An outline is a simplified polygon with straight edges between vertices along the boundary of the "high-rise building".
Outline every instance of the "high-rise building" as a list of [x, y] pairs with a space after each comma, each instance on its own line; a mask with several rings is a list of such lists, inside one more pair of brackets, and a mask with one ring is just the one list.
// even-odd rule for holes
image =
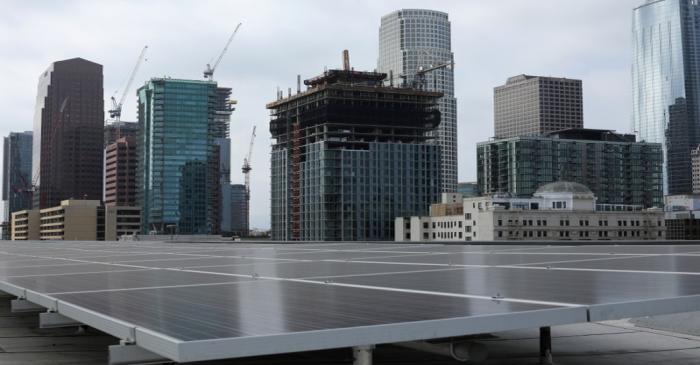
[[457, 193], [461, 194], [464, 197], [472, 197], [479, 196], [479, 190], [477, 182], [461, 182], [459, 183], [458, 184]]
[[103, 70], [101, 65], [79, 58], [55, 62], [40, 76], [34, 121], [33, 146], [33, 181], [38, 184], [33, 197], [35, 207], [45, 207], [56, 206], [63, 200], [71, 198], [101, 200], [103, 192], [103, 127], [104, 123]]
[[219, 200], [221, 196], [219, 170], [221, 149], [216, 141], [228, 132], [228, 126], [223, 126], [225, 112], [218, 106], [227, 104], [228, 93], [221, 91], [215, 82], [164, 78], [153, 78], [138, 90], [139, 142], [138, 140], [137, 200], [142, 206], [142, 229], [144, 233], [214, 234], [220, 231]]
[[661, 145], [657, 143], [635, 142], [635, 136], [619, 134], [610, 131], [586, 129], [574, 129], [550, 133], [545, 136], [527, 136], [496, 140], [477, 144], [477, 179], [480, 192], [485, 195], [502, 194], [518, 197], [526, 197], [531, 195], [542, 185], [558, 181], [571, 181], [585, 185], [595, 193], [598, 203], [614, 205], [638, 205], [646, 208], [663, 207], [662, 174], [662, 156]]
[[231, 195], [231, 231], [232, 235], [241, 237], [248, 236], [250, 228], [249, 223], [249, 202], [247, 198], [247, 192], [244, 184], [233, 184], [230, 189]]
[[121, 137], [114, 142], [108, 145], [105, 150], [105, 194], [104, 201], [106, 206], [136, 206], [136, 174], [138, 162], [136, 144], [136, 137]]
[[344, 70], [330, 70], [317, 77], [304, 81], [308, 90], [275, 101], [266, 105], [271, 111], [270, 131], [274, 140], [271, 156], [271, 237], [276, 240], [322, 240], [341, 241], [393, 239], [393, 223], [395, 216], [425, 214], [430, 204], [438, 201], [441, 187], [440, 174], [440, 147], [433, 143], [429, 133], [435, 130], [440, 122], [440, 113], [436, 105], [441, 93], [407, 88], [382, 87], [386, 73], [352, 71], [346, 61]]
[[[379, 48], [378, 71], [388, 74], [389, 78], [385, 83], [398, 86], [403, 83], [410, 85], [415, 82], [417, 70], [448, 64], [452, 65], [454, 58], [451, 48], [451, 26], [447, 13], [432, 10], [418, 9], [402, 9], [383, 16], [379, 30]], [[436, 69], [425, 74], [424, 86], [426, 90], [439, 92], [444, 94], [438, 101], [442, 121], [436, 130], [430, 133], [437, 137], [435, 141], [441, 148], [442, 191], [453, 192], [457, 189], [458, 166], [457, 109], [454, 93], [454, 75], [453, 66]]]
[[[3, 218], [5, 222], [10, 222], [11, 214], [18, 211], [32, 208], [32, 131], [17, 133], [13, 132], [3, 139], [3, 171], [2, 198], [4, 207]], [[8, 240], [11, 228], [8, 224], [4, 224], [3, 237]]]
[[583, 111], [582, 84], [581, 80], [538, 76], [520, 75], [509, 78], [505, 85], [499, 86], [494, 89], [494, 126], [496, 138], [506, 138], [522, 136], [535, 136], [566, 129], [583, 128]]
[[105, 147], [110, 144], [115, 142], [118, 139], [122, 137], [127, 137], [138, 138], [139, 126], [137, 122], [132, 122], [121, 121], [117, 122], [112, 122], [104, 126], [104, 145]]
[[217, 227], [216, 233], [228, 234], [231, 230], [231, 186], [230, 182], [231, 162], [231, 141], [229, 135], [231, 114], [235, 110], [233, 106], [236, 103], [230, 99], [232, 90], [229, 88], [218, 87], [216, 90], [216, 102], [213, 123], [211, 123], [210, 134], [213, 139], [213, 146], [212, 155], [210, 159], [210, 174], [215, 177], [218, 173], [218, 178], [210, 181], [211, 185], [210, 189], [218, 195], [210, 195], [212, 199], [210, 206], [212, 210], [212, 214], [215, 218], [214, 227]]
[[632, 30], [633, 52], [632, 72], [633, 90], [633, 126], [639, 140], [662, 143], [664, 152], [664, 191], [668, 194], [686, 194], [692, 191], [692, 174], [690, 155], [690, 150], [700, 142], [700, 61], [698, 52], [700, 51], [700, 4], [697, 0], [647, 0], [644, 4], [634, 9]]

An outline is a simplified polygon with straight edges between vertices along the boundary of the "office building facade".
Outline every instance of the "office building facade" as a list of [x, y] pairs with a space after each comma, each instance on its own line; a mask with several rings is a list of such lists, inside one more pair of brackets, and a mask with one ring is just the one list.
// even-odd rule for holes
[[34, 207], [48, 207], [58, 205], [62, 200], [71, 198], [101, 200], [103, 193], [103, 127], [104, 123], [103, 72], [101, 65], [79, 58], [55, 62], [40, 76], [34, 121], [32, 166], [33, 170], [33, 181], [38, 184], [33, 195]]
[[32, 208], [32, 146], [33, 132], [25, 132], [17, 133], [13, 132], [3, 139], [3, 170], [2, 197], [4, 209], [3, 239], [9, 239], [11, 228], [9, 224], [13, 212]]
[[[659, 208], [644, 209], [640, 206], [598, 204], [595, 196], [591, 190], [581, 184], [561, 181], [543, 185], [530, 197], [493, 196], [464, 198], [459, 214], [434, 214], [424, 217], [398, 217], [395, 222], [395, 241], [434, 241], [443, 242], [486, 241], [509, 241], [513, 240], [530, 241], [595, 240], [663, 240], [665, 236], [664, 211]], [[431, 206], [431, 212], [442, 211]], [[450, 205], [450, 202], [436, 205]]]
[[461, 194], [464, 197], [471, 197], [478, 196], [480, 195], [479, 190], [479, 188], [477, 182], [460, 182], [462, 183], [458, 183], [457, 193]]
[[633, 46], [632, 79], [633, 85], [633, 127], [640, 140], [662, 144], [664, 152], [664, 192], [671, 195], [678, 194], [686, 194], [692, 192], [692, 178], [690, 152], [700, 141], [700, 62], [698, 52], [700, 48], [700, 4], [694, 0], [659, 0], [648, 1], [633, 10], [632, 40]]
[[230, 94], [220, 92], [215, 82], [164, 78], [153, 78], [138, 90], [138, 110], [140, 137], [137, 143], [138, 158], [137, 183], [137, 200], [142, 206], [142, 233], [216, 234], [220, 232], [220, 206], [218, 202], [221, 197], [219, 166], [221, 147], [215, 142], [228, 133], [228, 126], [223, 126], [224, 118], [218, 112], [222, 103], [221, 98]]
[[663, 206], [662, 175], [662, 154], [661, 145], [657, 143], [635, 142], [635, 136], [618, 134], [611, 131], [586, 129], [555, 132], [541, 137], [518, 137], [477, 143], [477, 179], [480, 192], [485, 195], [500, 194], [508, 194], [515, 197], [530, 197], [541, 185], [562, 180], [575, 182], [586, 185], [595, 193], [599, 203], [637, 205], [647, 208]]
[[270, 130], [274, 140], [271, 156], [271, 231], [273, 240], [323, 240], [328, 241], [391, 240], [393, 236], [393, 219], [399, 215], [425, 214], [432, 202], [438, 201], [441, 188], [440, 159], [440, 147], [433, 143], [429, 133], [435, 130], [440, 122], [440, 112], [436, 105], [441, 93], [405, 88], [382, 87], [383, 82], [387, 75], [382, 73], [351, 71], [348, 66], [345, 70], [328, 70], [322, 75], [305, 81], [308, 90], [275, 101], [267, 105], [272, 115]]
[[105, 148], [109, 145], [115, 142], [120, 138], [130, 138], [137, 139], [139, 132], [139, 124], [136, 122], [118, 121], [120, 122], [112, 122], [104, 126], [104, 144]]
[[248, 195], [244, 184], [234, 184], [230, 186], [231, 199], [230, 197], [231, 205], [231, 233], [233, 236], [244, 237], [249, 235], [250, 228], [249, 221], [249, 213], [250, 215]]
[[583, 109], [582, 86], [581, 80], [527, 75], [519, 75], [508, 79], [505, 85], [499, 86], [494, 89], [494, 120], [495, 138], [506, 138], [522, 136], [537, 136], [564, 129], [583, 128]]
[[[390, 75], [385, 84], [397, 86], [404, 84], [413, 85], [416, 80], [416, 72], [420, 69], [425, 69], [454, 61], [454, 56], [451, 50], [451, 25], [447, 13], [422, 9], [404, 9], [393, 12], [382, 17], [379, 32], [379, 46], [378, 71]], [[458, 166], [458, 142], [457, 103], [454, 93], [454, 71], [452, 66], [434, 70], [425, 74], [424, 89], [444, 94], [438, 101], [441, 114], [441, 123], [435, 131], [431, 132], [441, 149], [441, 170], [442, 192], [454, 192], [457, 188]]]
[[105, 190], [104, 201], [106, 206], [136, 206], [136, 177], [138, 161], [136, 143], [137, 137], [121, 137], [114, 142], [108, 145], [105, 150]]
[[700, 194], [700, 145], [699, 145], [691, 150], [691, 164], [692, 194]]
[[690, 195], [670, 195], [665, 197], [665, 208], [666, 238], [670, 240], [700, 240], [700, 195], [696, 194]]

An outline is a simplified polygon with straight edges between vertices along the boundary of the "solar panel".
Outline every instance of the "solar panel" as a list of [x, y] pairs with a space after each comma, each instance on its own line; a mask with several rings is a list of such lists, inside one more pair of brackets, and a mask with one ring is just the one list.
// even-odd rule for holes
[[700, 246], [689, 245], [635, 246], [444, 245], [373, 243], [238, 244], [142, 242], [0, 242], [0, 289], [23, 298], [176, 361], [196, 361], [459, 336], [525, 328], [695, 310], [700, 309]]

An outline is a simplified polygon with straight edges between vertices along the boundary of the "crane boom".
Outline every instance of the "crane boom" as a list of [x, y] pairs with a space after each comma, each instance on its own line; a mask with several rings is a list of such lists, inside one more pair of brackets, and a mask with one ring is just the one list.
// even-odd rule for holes
[[228, 40], [226, 44], [213, 66], [209, 64], [206, 65], [206, 69], [203, 73], [205, 79], [213, 80], [213, 75], [215, 71], [229, 47], [231, 43], [238, 31], [242, 23], [238, 23], [238, 24]]
[[148, 46], [146, 45], [142, 50], [132, 71], [129, 78], [127, 83], [118, 102], [113, 95], [111, 98], [113, 105], [113, 109], [109, 110], [109, 114], [111, 118], [118, 122], [120, 119], [122, 107], [124, 102], [133, 82], [137, 72], [145, 57]]

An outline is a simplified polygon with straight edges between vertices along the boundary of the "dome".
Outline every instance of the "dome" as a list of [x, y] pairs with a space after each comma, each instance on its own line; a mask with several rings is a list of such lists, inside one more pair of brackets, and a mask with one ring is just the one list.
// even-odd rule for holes
[[574, 182], [560, 181], [552, 183], [546, 184], [538, 188], [534, 195], [535, 196], [547, 195], [552, 194], [571, 194], [576, 197], [585, 198], [590, 198], [595, 197], [593, 193], [589, 188], [582, 184]]

